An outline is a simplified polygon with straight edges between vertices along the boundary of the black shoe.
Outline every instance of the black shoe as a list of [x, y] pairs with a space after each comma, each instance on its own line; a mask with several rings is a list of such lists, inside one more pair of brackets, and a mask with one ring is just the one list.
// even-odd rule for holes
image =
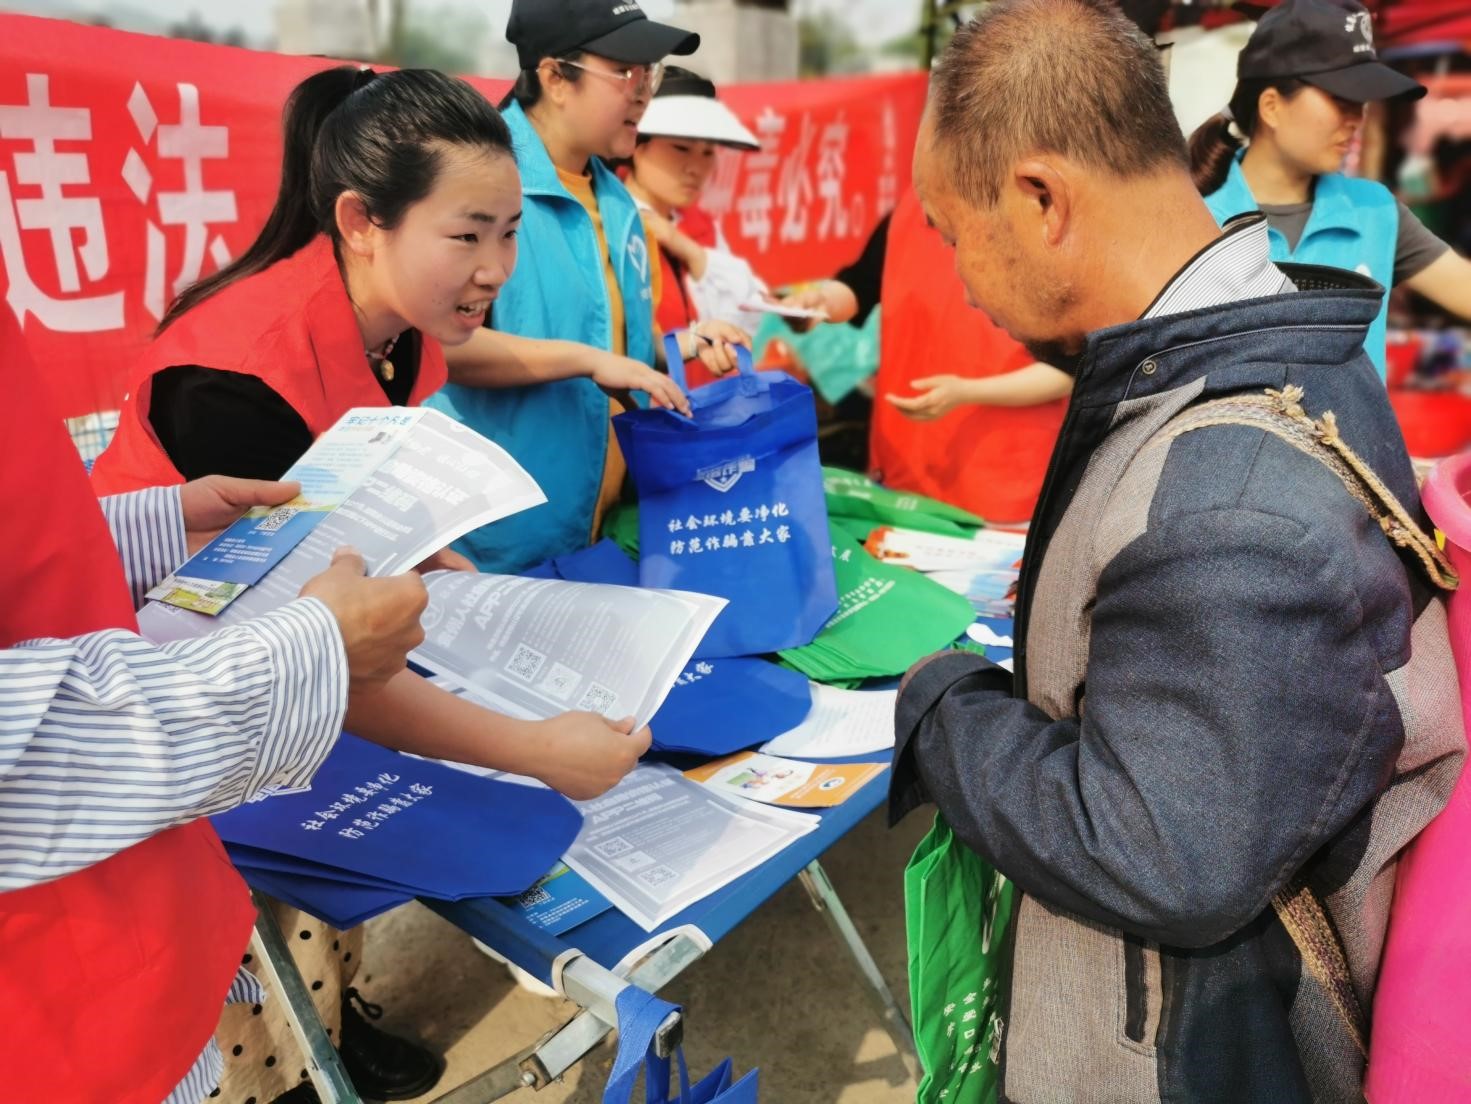
[[270, 1104], [321, 1104], [320, 1098], [313, 1084], [309, 1082], [305, 1082], [280, 1095], [273, 1100]]
[[[345, 991], [342, 1008], [342, 1026], [338, 1049], [344, 1066], [354, 1086], [364, 1097], [387, 1101], [409, 1099], [426, 1093], [436, 1085], [445, 1070], [444, 1060], [427, 1049], [406, 1039], [389, 1034], [368, 1023], [363, 1016], [376, 1020], [382, 1017], [382, 1007], [366, 1001], [354, 987]], [[352, 1006], [355, 1001], [362, 1014]]]

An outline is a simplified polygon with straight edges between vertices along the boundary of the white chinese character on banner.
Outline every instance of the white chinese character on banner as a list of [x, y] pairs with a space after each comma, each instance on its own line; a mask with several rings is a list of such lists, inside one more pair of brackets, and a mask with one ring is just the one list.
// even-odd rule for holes
[[786, 118], [767, 106], [755, 121], [756, 135], [761, 144], [761, 149], [746, 156], [746, 174], [742, 193], [736, 201], [741, 237], [757, 241], [759, 250], [764, 251], [769, 247], [772, 228], [771, 213], [775, 205], [774, 186], [774, 171], [778, 165], [781, 139], [786, 127]]
[[720, 149], [716, 153], [715, 167], [700, 196], [700, 206], [718, 222], [725, 215], [731, 212], [735, 204], [737, 182], [740, 178], [743, 162], [747, 155], [734, 150]]
[[898, 132], [896, 116], [892, 102], [885, 102], [881, 125], [883, 150], [880, 173], [877, 183], [877, 214], [880, 218], [893, 210], [897, 203], [898, 195], [898, 174], [897, 170]]
[[[183, 162], [184, 184], [182, 191], [157, 191], [158, 220], [162, 227], [181, 226], [184, 232], [183, 255], [175, 278], [168, 283], [166, 271], [166, 239], [164, 230], [150, 219], [147, 225], [144, 306], [154, 318], [161, 318], [169, 301], [200, 277], [206, 249], [217, 268], [230, 262], [228, 247], [218, 234], [211, 236], [211, 226], [234, 223], [239, 215], [233, 190], [207, 190], [203, 181], [203, 161], [225, 159], [229, 152], [229, 132], [226, 126], [201, 124], [199, 94], [195, 84], [177, 83], [180, 108], [179, 123], [159, 125], [155, 109], [140, 83], [135, 85], [128, 102], [130, 114], [145, 146], [157, 135], [157, 157]], [[147, 203], [154, 183], [137, 149], [130, 149], [123, 170], [123, 176], [139, 202]]]
[[[0, 106], [0, 138], [30, 141], [32, 150], [14, 155], [14, 184], [39, 189], [39, 195], [17, 195], [9, 174], [0, 171], [0, 245], [9, 285], [8, 301], [22, 323], [29, 313], [54, 332], [99, 332], [123, 328], [124, 320], [123, 292], [80, 296], [83, 280], [94, 284], [106, 275], [110, 263], [100, 198], [67, 193], [68, 187], [92, 183], [86, 152], [57, 150], [57, 142], [84, 142], [92, 139], [91, 110], [51, 105], [48, 74], [26, 74], [27, 104]], [[39, 289], [27, 268], [21, 231], [44, 231], [50, 236], [60, 298]]]
[[817, 236], [820, 241], [832, 237], [846, 237], [849, 232], [849, 215], [843, 204], [843, 197], [849, 129], [844, 113], [840, 112], [835, 120], [824, 127], [819, 145], [817, 169], [817, 192], [822, 201], [822, 208], [817, 227]]
[[796, 146], [783, 163], [777, 198], [784, 215], [778, 237], [783, 242], [805, 242], [809, 235], [809, 207], [814, 195], [812, 177], [808, 162], [816, 131], [810, 115], [803, 114], [801, 133]]

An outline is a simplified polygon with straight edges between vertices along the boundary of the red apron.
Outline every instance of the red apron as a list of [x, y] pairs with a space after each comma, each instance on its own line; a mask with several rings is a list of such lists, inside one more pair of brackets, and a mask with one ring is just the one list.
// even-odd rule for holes
[[[661, 335], [685, 329], [700, 319], [690, 290], [687, 268], [675, 266], [666, 250], [662, 246], [657, 250], [661, 271], [660, 298], [655, 311], [656, 326]], [[690, 207], [681, 212], [677, 228], [705, 248], [715, 248], [717, 241], [715, 224], [708, 214], [698, 207]], [[697, 358], [686, 361], [686, 379], [692, 389], [717, 378]]]
[[[52, 1104], [158, 1104], [187, 1073], [212, 1036], [255, 918], [249, 898], [211, 826], [202, 820], [160, 833], [93, 866], [40, 886], [0, 893], [0, 1059], [6, 1100]], [[72, 443], [38, 379], [12, 315], [0, 305], [0, 390], [9, 397], [0, 407], [0, 524], [8, 561], [0, 580], [0, 647], [40, 636], [66, 637], [113, 627], [136, 631], [136, 621], [115, 546]]]
[[926, 224], [921, 205], [912, 190], [907, 190], [894, 213], [889, 233], [882, 288], [881, 348], [870, 444], [872, 475], [889, 487], [921, 493], [958, 505], [994, 522], [1016, 522], [1031, 517], [1066, 409], [1066, 400], [1030, 407], [962, 406], [935, 422], [912, 421], [881, 398], [885, 393], [912, 394], [911, 380], [945, 373], [980, 379], [1024, 367], [1034, 360], [1023, 347], [967, 302], [950, 250]]
[[[184, 481], [151, 431], [148, 410], [153, 375], [171, 366], [195, 365], [255, 376], [263, 380], [302, 417], [315, 439], [352, 407], [382, 407], [389, 403], [367, 362], [360, 330], [335, 260], [331, 241], [323, 234], [289, 258], [223, 289], [179, 318], [146, 348], [129, 381], [116, 436], [94, 467], [91, 481], [100, 495]], [[441, 345], [422, 335], [419, 371], [408, 403], [415, 406], [444, 385], [448, 375]]]

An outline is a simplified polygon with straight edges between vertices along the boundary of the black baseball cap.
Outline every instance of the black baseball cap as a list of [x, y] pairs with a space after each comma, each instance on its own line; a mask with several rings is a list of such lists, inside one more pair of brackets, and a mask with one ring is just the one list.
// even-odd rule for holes
[[534, 69], [544, 57], [558, 58], [571, 51], [580, 50], [629, 64], [650, 64], [670, 55], [689, 55], [697, 49], [701, 40], [698, 34], [649, 20], [635, 0], [513, 0], [506, 32], [507, 39], [516, 46], [521, 69]]
[[1402, 97], [1418, 98], [1427, 92], [1424, 86], [1379, 61], [1375, 50], [1371, 17], [1366, 7], [1354, 0], [1285, 0], [1262, 17], [1238, 59], [1238, 80], [1298, 78], [1341, 99], [1359, 103]]

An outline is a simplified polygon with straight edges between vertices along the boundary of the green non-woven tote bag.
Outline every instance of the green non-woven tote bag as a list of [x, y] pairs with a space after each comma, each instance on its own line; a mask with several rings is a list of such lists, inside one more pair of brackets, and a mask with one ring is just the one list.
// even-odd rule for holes
[[918, 1104], [995, 1104], [999, 1087], [999, 1048], [1004, 1027], [998, 1014], [1009, 965], [1007, 936], [1013, 915], [1015, 890], [1012, 883], [956, 838], [938, 813], [932, 828], [913, 853], [904, 875], [911, 1012], [917, 1049], [924, 1072], [916, 1097]]

